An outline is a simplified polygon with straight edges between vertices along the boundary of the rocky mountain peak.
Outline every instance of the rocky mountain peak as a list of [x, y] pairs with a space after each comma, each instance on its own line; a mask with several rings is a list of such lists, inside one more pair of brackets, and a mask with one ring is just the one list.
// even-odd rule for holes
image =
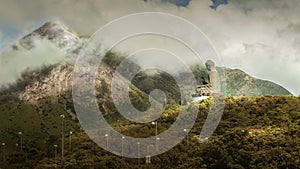
[[41, 36], [45, 36], [54, 37], [59, 35], [60, 34], [66, 33], [70, 33], [69, 29], [63, 24], [61, 22], [57, 21], [49, 21], [47, 22], [39, 28], [37, 30], [33, 31]]
[[29, 34], [20, 39], [19, 43], [22, 48], [29, 49], [30, 49], [36, 46], [34, 44], [36, 40], [46, 39], [52, 42], [58, 46], [65, 49], [70, 52], [72, 52], [78, 49], [80, 39], [76, 33], [72, 31], [60, 21], [48, 21], [40, 27]]

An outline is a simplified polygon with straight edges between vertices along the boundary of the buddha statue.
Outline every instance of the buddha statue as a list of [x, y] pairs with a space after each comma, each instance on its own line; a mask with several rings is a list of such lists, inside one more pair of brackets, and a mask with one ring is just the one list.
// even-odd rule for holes
[[209, 74], [209, 80], [212, 87], [212, 92], [210, 93], [220, 93], [220, 80], [219, 75], [216, 69], [215, 64], [212, 60], [208, 60], [205, 64]]

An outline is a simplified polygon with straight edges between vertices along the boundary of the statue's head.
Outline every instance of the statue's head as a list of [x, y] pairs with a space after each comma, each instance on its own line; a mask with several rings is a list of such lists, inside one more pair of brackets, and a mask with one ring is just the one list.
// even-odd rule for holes
[[215, 68], [215, 64], [212, 60], [208, 60], [205, 64], [208, 71], [214, 70]]

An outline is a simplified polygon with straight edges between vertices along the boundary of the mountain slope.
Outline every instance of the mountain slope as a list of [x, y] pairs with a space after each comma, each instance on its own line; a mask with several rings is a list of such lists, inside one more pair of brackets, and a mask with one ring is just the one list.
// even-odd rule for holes
[[[238, 69], [234, 69], [224, 68], [225, 72], [225, 78], [220, 75], [221, 83], [221, 90], [228, 96], [254, 96], [277, 95], [292, 95], [288, 90], [281, 86], [275, 83], [265, 80], [257, 79], [251, 76], [243, 71]], [[178, 104], [180, 101], [180, 91], [175, 80], [171, 76], [164, 72], [157, 71], [153, 73], [142, 72], [136, 75], [132, 82], [133, 84], [146, 93], [148, 93], [152, 90], [157, 88], [161, 89], [166, 92], [168, 99], [175, 100]], [[207, 70], [203, 66], [199, 65], [193, 65], [191, 68], [192, 70], [198, 85], [204, 85], [209, 83], [209, 76]], [[184, 77], [188, 78], [188, 76], [184, 76], [184, 72], [180, 72], [180, 77]], [[220, 72], [223, 71], [220, 67], [216, 69]]]
[[[179, 144], [169, 151], [160, 155], [152, 157], [151, 164], [145, 164], [145, 159], [132, 159], [119, 157], [98, 147], [84, 132], [78, 129], [71, 128], [70, 124], [79, 124], [76, 122], [70, 122], [70, 118], [66, 113], [66, 131], [70, 130], [75, 131], [72, 137], [72, 152], [68, 148], [68, 142], [65, 143], [66, 148], [64, 160], [65, 160], [65, 168], [164, 168], [167, 166], [171, 168], [299, 168], [300, 160], [299, 132], [300, 114], [300, 98], [292, 96], [258, 96], [254, 97], [227, 98], [226, 105], [222, 119], [218, 127], [213, 136], [209, 138], [206, 142], [199, 144], [198, 136], [207, 114], [209, 108], [210, 100], [206, 100], [199, 103], [199, 112], [197, 120], [187, 138], [189, 142], [185, 138]], [[10, 130], [1, 130], [1, 140], [6, 143], [7, 165], [12, 168], [54, 168], [60, 165], [60, 160], [55, 161], [54, 148], [55, 144], [59, 146], [58, 155], [60, 152], [60, 122], [59, 113], [64, 113], [61, 109], [63, 99], [54, 100], [52, 101], [48, 98], [43, 104], [43, 120], [48, 124], [41, 130], [36, 126], [40, 123], [30, 124], [35, 121], [41, 122], [37, 117], [32, 115], [20, 116], [23, 112], [32, 113], [30, 112], [39, 113], [25, 105], [20, 105], [16, 108], [12, 109], [10, 113], [15, 112], [15, 117], [3, 118], [1, 128], [10, 123]], [[137, 137], [144, 134], [155, 135], [155, 128], [152, 124], [137, 125], [115, 120], [115, 122], [111, 124], [114, 128], [118, 128], [125, 132]], [[14, 130], [14, 124], [25, 129], [23, 146], [24, 151], [27, 155], [27, 160], [23, 159], [24, 153], [15, 150], [15, 142], [19, 143], [17, 132], [18, 130]], [[158, 131], [165, 131], [175, 117], [167, 117], [159, 121]], [[3, 111], [13, 107], [15, 104], [4, 104], [0, 98], [0, 109]], [[27, 118], [26, 123], [20, 123], [23, 119], [21, 118]], [[47, 133], [53, 133], [53, 135], [46, 137]], [[167, 140], [161, 140], [161, 145]], [[66, 140], [69, 138], [66, 132]], [[7, 136], [11, 133], [11, 137]]]
[[226, 72], [226, 94], [229, 96], [253, 96], [274, 95], [292, 95], [288, 90], [277, 84], [266, 80], [257, 79], [238, 69], [228, 69], [227, 67]]

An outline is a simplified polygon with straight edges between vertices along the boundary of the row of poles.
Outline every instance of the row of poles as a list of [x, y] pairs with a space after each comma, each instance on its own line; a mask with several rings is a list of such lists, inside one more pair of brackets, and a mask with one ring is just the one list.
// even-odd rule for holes
[[[61, 163], [63, 167], [64, 157], [64, 134], [65, 136], [64, 127], [64, 120], [65, 116], [64, 115], [60, 115], [61, 121]], [[6, 146], [5, 142], [2, 142], [1, 144], [2, 146], [3, 164], [5, 164], [6, 158], [5, 146]], [[20, 137], [20, 149], [22, 153], [23, 151], [23, 132], [19, 131], [18, 134]], [[69, 133], [69, 149], [70, 153], [72, 149], [72, 136], [73, 132], [71, 130]], [[58, 145], [54, 145], [55, 157], [55, 165], [57, 161], [57, 151]], [[19, 144], [17, 143], [15, 144], [16, 148], [16, 152], [18, 150]]]
[[[155, 125], [155, 145], [147, 145], [147, 153], [148, 155], [146, 157], [146, 164], [151, 164], [150, 147], [155, 146], [156, 151], [158, 151], [158, 142], [160, 139], [158, 136], [158, 123], [159, 122], [155, 121], [150, 124]], [[122, 135], [121, 150], [121, 154], [122, 158], [124, 154], [124, 141], [125, 137], [123, 136]], [[106, 149], [108, 149], [109, 145], [109, 136], [107, 133], [104, 135], [106, 138]], [[138, 162], [140, 165], [140, 142], [137, 142], [138, 150]], [[189, 140], [187, 135], [186, 137], [186, 143], [188, 147], [189, 144]], [[185, 129], [182, 131], [187, 132], [188, 132], [188, 129]]]
[[[64, 140], [65, 136], [64, 125], [64, 120], [65, 116], [64, 115], [60, 115], [61, 121], [61, 166], [65, 165], [64, 164]], [[72, 150], [72, 136], [73, 132], [71, 130], [69, 133], [69, 152], [73, 151]], [[57, 151], [58, 145], [56, 144], [54, 145], [55, 157], [55, 165], [57, 161]]]
[[[2, 147], [2, 153], [3, 167], [5, 167], [6, 157], [6, 147], [5, 149], [6, 143], [4, 142], [1, 143]], [[22, 153], [23, 151], [23, 139], [22, 134], [24, 134], [20, 131], [21, 132], [18, 132], [19, 137], [20, 135], [20, 149]], [[16, 148], [16, 151], [18, 151], [19, 144], [17, 143], [15, 144]]]
[[[150, 164], [151, 163], [150, 148], [151, 146], [155, 146], [157, 152], [158, 148], [158, 140], [159, 142], [160, 138], [158, 138], [158, 123], [159, 122], [155, 121], [150, 124], [155, 125], [155, 145], [148, 145], [147, 148], [147, 153], [148, 155], [146, 157], [146, 164]], [[61, 121], [61, 166], [65, 165], [64, 164], [64, 140], [65, 136], [64, 125], [64, 121], [65, 117], [64, 115], [60, 115]], [[69, 133], [69, 152], [73, 151], [72, 150], [72, 136], [73, 132], [71, 130]], [[22, 135], [23, 133], [21, 131], [17, 133], [20, 137], [20, 148], [22, 152], [23, 150], [23, 139]], [[55, 160], [55, 165], [57, 162], [57, 153], [58, 145], [56, 144], [52, 146], [54, 146]], [[124, 150], [123, 146], [125, 137], [123, 135], [122, 137], [121, 154], [122, 158], [124, 154]], [[2, 145], [3, 149], [3, 162], [5, 162], [5, 144], [3, 141]], [[106, 148], [108, 148], [109, 142], [109, 135], [107, 134], [105, 134], [106, 140]], [[138, 148], [138, 159], [140, 156], [140, 142], [137, 142]], [[189, 140], [187, 135], [186, 140], [187, 145], [189, 145]], [[17, 151], [19, 145], [17, 142], [16, 145], [16, 149]], [[187, 132], [188, 132], [187, 128], [182, 131]]]

